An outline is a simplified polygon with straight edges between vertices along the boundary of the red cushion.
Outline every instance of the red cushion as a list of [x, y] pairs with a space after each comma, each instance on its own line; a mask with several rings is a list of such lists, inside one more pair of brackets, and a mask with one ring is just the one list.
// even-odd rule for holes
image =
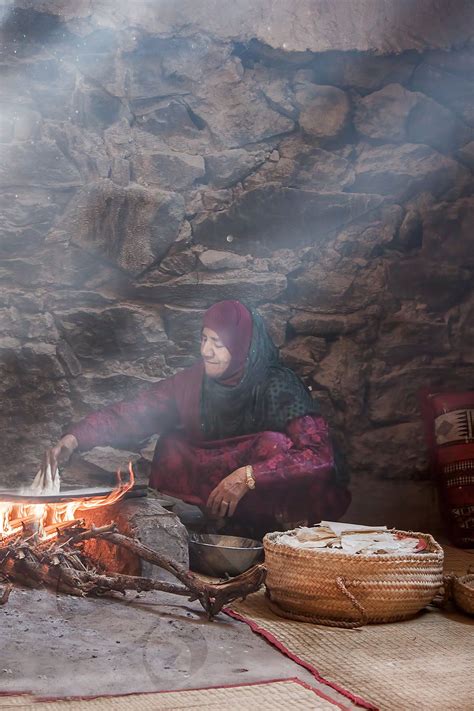
[[439, 488], [441, 508], [446, 521], [452, 542], [463, 547], [474, 547], [474, 392], [428, 393], [424, 392], [422, 408], [428, 444], [430, 451], [431, 467]]

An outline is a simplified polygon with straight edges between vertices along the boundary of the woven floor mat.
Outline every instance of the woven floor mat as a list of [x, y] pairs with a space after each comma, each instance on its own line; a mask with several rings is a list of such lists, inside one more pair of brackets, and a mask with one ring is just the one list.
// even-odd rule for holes
[[[226, 612], [245, 622], [291, 658], [312, 672], [318, 680], [328, 684], [362, 707], [390, 711], [465, 711], [473, 708], [474, 690], [474, 619], [456, 612], [444, 612], [430, 607], [411, 620], [390, 624], [370, 625], [354, 630], [338, 629], [289, 620], [276, 616], [267, 608], [263, 590], [241, 602], [235, 603]], [[474, 557], [473, 551], [447, 550], [447, 571], [465, 572]]]
[[443, 545], [444, 552], [445, 554], [444, 567], [446, 573], [454, 573], [458, 575], [462, 575], [467, 574], [470, 568], [474, 574], [474, 549], [461, 549], [448, 545]]
[[245, 711], [249, 709], [268, 711], [295, 709], [299, 711], [332, 711], [340, 707], [322, 696], [320, 692], [297, 679], [280, 680], [228, 687], [219, 687], [204, 689], [173, 691], [100, 697], [89, 699], [43, 701], [39, 700], [33, 701], [26, 696], [0, 696], [0, 708], [23, 709], [41, 711], [133, 711], [152, 711], [166, 709], [176, 711], [188, 709], [204, 709], [208, 711]]

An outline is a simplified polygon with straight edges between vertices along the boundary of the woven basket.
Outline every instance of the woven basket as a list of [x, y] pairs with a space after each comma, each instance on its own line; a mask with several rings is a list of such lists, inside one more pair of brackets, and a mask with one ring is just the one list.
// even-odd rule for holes
[[452, 592], [456, 605], [462, 610], [470, 615], [474, 615], [474, 574], [458, 577], [454, 576], [452, 582]]
[[[263, 540], [267, 571], [266, 586], [269, 605], [274, 612], [288, 618], [341, 627], [357, 627], [367, 623], [392, 622], [410, 618], [433, 600], [443, 583], [443, 549], [428, 533], [409, 533], [425, 540], [427, 547], [426, 552], [402, 555], [382, 554], [378, 555], [348, 554], [339, 549], [307, 549], [297, 548], [277, 542], [282, 533], [268, 533]], [[393, 531], [397, 533], [408, 534], [404, 531]]]

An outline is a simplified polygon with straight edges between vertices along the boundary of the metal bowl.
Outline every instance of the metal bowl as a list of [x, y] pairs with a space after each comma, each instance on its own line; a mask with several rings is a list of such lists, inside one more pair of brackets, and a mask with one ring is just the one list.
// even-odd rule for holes
[[194, 571], [217, 577], [223, 577], [227, 575], [233, 576], [241, 574], [263, 559], [264, 551], [262, 543], [253, 539], [224, 535], [191, 533], [189, 540], [190, 568]]

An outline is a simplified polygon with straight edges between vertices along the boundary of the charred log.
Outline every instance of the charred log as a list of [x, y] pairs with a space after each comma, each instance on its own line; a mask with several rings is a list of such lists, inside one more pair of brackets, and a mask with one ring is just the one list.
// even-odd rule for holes
[[[45, 586], [74, 596], [101, 596], [116, 593], [125, 594], [127, 590], [142, 592], [154, 590], [188, 597], [190, 601], [198, 600], [210, 619], [219, 613], [225, 605], [258, 590], [264, 581], [266, 573], [263, 565], [255, 566], [241, 575], [222, 583], [208, 582], [186, 569], [183, 565], [166, 557], [137, 540], [119, 533], [115, 524], [84, 530], [79, 522], [49, 532], [55, 534], [53, 540], [47, 539], [39, 540], [35, 535], [25, 538], [21, 536], [3, 541], [0, 545], [0, 573], [7, 582], [0, 597], [0, 605], [7, 602], [14, 582], [31, 587]], [[155, 580], [149, 578], [99, 570], [95, 562], [85, 555], [82, 546], [89, 539], [103, 539], [115, 545], [126, 548], [139, 558], [163, 569], [172, 574], [181, 584]]]

